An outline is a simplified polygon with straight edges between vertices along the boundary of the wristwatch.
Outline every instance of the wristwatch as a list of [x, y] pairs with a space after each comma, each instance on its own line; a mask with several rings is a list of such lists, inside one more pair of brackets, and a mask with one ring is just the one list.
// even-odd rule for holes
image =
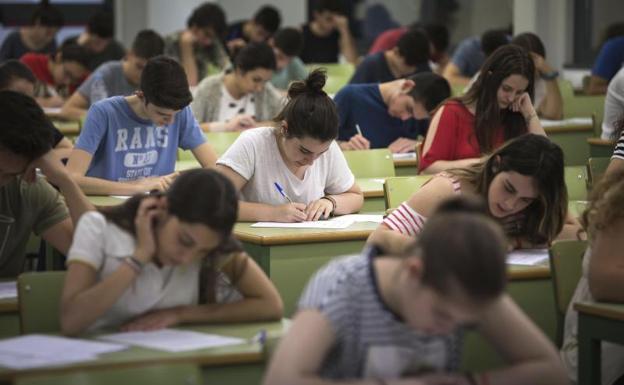
[[555, 70], [550, 72], [544, 73], [541, 74], [541, 78], [545, 80], [553, 80], [559, 77], [559, 72]]

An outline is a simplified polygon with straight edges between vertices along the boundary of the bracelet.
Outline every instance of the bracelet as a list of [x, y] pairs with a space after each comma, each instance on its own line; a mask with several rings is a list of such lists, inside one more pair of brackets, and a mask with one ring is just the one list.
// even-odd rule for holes
[[330, 196], [324, 196], [319, 199], [325, 199], [331, 202], [332, 204], [332, 211], [330, 212], [330, 216], [334, 214], [335, 210], [336, 210], [337, 204], [336, 200]]
[[140, 274], [144, 266], [144, 263], [139, 260], [135, 257], [134, 256], [130, 256], [123, 259], [123, 261], [129, 266], [138, 274]]

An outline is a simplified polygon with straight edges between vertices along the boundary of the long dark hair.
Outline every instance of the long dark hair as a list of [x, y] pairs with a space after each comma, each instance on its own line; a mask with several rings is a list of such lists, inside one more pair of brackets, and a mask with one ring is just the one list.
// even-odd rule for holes
[[[200, 278], [200, 303], [215, 302], [216, 295], [215, 288], [218, 268], [228, 256], [243, 251], [240, 243], [233, 238], [232, 231], [238, 212], [238, 195], [232, 183], [225, 177], [214, 170], [200, 169], [192, 169], [180, 174], [165, 194], [168, 204], [168, 214], [175, 216], [182, 222], [203, 224], [222, 236], [220, 244], [202, 259]], [[99, 209], [107, 219], [132, 234], [136, 235], [135, 219], [138, 208], [142, 200], [150, 195], [139, 194], [130, 198], [121, 205], [103, 208]], [[239, 277], [244, 267], [234, 269]]]
[[524, 236], [534, 244], [550, 243], [562, 230], [567, 212], [567, 204], [568, 200], [564, 177], [564, 171], [563, 152], [559, 146], [542, 135], [526, 134], [508, 142], [490, 155], [484, 160], [468, 168], [448, 170], [449, 172], [465, 180], [474, 186], [477, 193], [487, 199], [489, 187], [496, 174], [503, 171], [513, 171], [523, 175], [533, 177], [536, 181], [539, 197], [524, 210], [525, 218], [520, 234], [516, 233], [507, 233], [511, 236]]
[[504, 45], [492, 53], [487, 59], [481, 68], [479, 76], [466, 94], [454, 99], [466, 105], [475, 103], [475, 135], [482, 153], [493, 150], [495, 134], [501, 124], [504, 128], [504, 135], [505, 141], [514, 138], [527, 132], [527, 125], [521, 113], [508, 110], [500, 110], [497, 98], [497, 92], [503, 80], [512, 75], [521, 75], [528, 80], [527, 91], [532, 101], [534, 97], [534, 86], [535, 66], [528, 52], [524, 49], [516, 45]]

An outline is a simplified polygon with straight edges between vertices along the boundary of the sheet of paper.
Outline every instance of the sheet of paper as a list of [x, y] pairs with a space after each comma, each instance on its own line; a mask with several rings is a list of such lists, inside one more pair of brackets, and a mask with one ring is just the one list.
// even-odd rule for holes
[[548, 249], [522, 249], [520, 250], [515, 250], [508, 254], [507, 260], [507, 264], [522, 265], [532, 266], [543, 265], [547, 264], [549, 258]]
[[0, 299], [17, 298], [17, 286], [16, 281], [8, 281], [4, 282], [0, 282]]
[[370, 179], [370, 181], [378, 183], [383, 184], [385, 183], [385, 179], [381, 178], [374, 178]]
[[415, 160], [416, 158], [416, 153], [414, 152], [410, 152], [406, 153], [394, 153], [392, 154], [393, 160]]
[[3, 366], [16, 369], [23, 369], [44, 366], [52, 366], [91, 360], [97, 358], [97, 355], [107, 353], [123, 350], [127, 346], [116, 344], [55, 336], [33, 334], [29, 335], [11, 338], [0, 341], [0, 366]]
[[579, 118], [572, 118], [561, 120], [556, 120], [540, 119], [541, 123], [544, 128], [550, 127], [571, 126], [576, 126], [591, 125], [592, 121], [591, 117], [581, 117]]
[[45, 107], [43, 109], [45, 114], [52, 115], [56, 114], [60, 114], [61, 110], [61, 108]]
[[126, 200], [130, 198], [132, 196], [126, 195], [111, 195], [110, 197], [119, 199]]
[[383, 221], [383, 215], [379, 214], [347, 214], [349, 215], [344, 215], [337, 218], [339, 218], [347, 220], [351, 220], [354, 222], [367, 222], [382, 223]]
[[180, 352], [193, 350], [242, 344], [248, 341], [244, 339], [196, 332], [171, 329], [163, 329], [163, 330], [140, 332], [129, 332], [112, 334], [100, 336], [99, 338], [110, 341], [126, 344], [139, 346], [171, 352]]
[[262, 228], [302, 228], [325, 229], [343, 229], [351, 226], [354, 222], [352, 219], [340, 217], [336, 217], [328, 220], [312, 221], [308, 221], [293, 223], [269, 222], [258, 222], [251, 225], [251, 227]]

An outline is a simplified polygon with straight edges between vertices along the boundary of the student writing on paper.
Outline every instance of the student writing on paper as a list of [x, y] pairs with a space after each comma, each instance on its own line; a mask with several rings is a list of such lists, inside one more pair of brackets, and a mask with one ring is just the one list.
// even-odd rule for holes
[[[450, 96], [450, 87], [445, 79], [438, 75], [431, 73], [420, 73], [406, 78], [379, 84], [359, 84], [347, 85], [338, 92], [334, 98], [340, 118], [338, 139], [340, 146], [343, 150], [362, 150], [372, 148], [383, 148], [387, 147], [394, 153], [415, 152], [417, 137], [426, 133], [429, 114], [435, 110], [440, 103]], [[358, 125], [362, 132], [357, 132]]]
[[225, 177], [213, 170], [196, 169], [183, 172], [165, 194], [136, 195], [121, 205], [85, 214], [78, 223], [74, 240], [68, 255], [68, 269], [62, 296], [61, 311], [61, 327], [65, 334], [76, 334], [89, 330], [120, 327], [125, 331], [158, 329], [180, 324], [256, 321], [281, 319], [282, 303], [276, 289], [256, 263], [243, 252], [240, 245], [232, 236], [232, 229], [237, 218], [238, 200], [234, 187]]
[[148, 61], [141, 75], [140, 90], [129, 96], [115, 96], [98, 102], [91, 106], [75, 147], [68, 160], [67, 167], [86, 194], [130, 195], [155, 189], [166, 190], [178, 174], [174, 170], [178, 147], [190, 150], [202, 167], [212, 167], [217, 157], [212, 147], [205, 139], [189, 107], [192, 98], [184, 70], [174, 59], [160, 55]]
[[[363, 196], [335, 140], [338, 133], [338, 117], [334, 103], [322, 89], [327, 78], [323, 70], [315, 70], [304, 81], [291, 83], [288, 93], [288, 103], [274, 119], [275, 127], [262, 127], [245, 131], [217, 162], [217, 169], [230, 178], [241, 193], [239, 220], [247, 221], [298, 222], [308, 220], [315, 220], [335, 214], [347, 214], [356, 212], [363, 206]], [[282, 186], [290, 201], [276, 190], [275, 182]]]
[[164, 42], [161, 36], [151, 30], [142, 30], [136, 36], [130, 50], [124, 60], [108, 61], [97, 68], [78, 88], [64, 104], [61, 111], [61, 116], [72, 119], [80, 119], [85, 116], [90, 105], [112, 96], [130, 96], [138, 89], [142, 72], [148, 60], [163, 53]]
[[[50, 245], [63, 254], [69, 250], [73, 233], [73, 226], [84, 212], [93, 209], [80, 189], [67, 172], [56, 151], [52, 151], [53, 126], [34, 99], [21, 93], [10, 91], [0, 91], [0, 172], [0, 278], [15, 277], [24, 271], [26, 246], [32, 232], [39, 235]], [[44, 174], [45, 178], [36, 176], [36, 167]], [[61, 193], [55, 189], [50, 183], [58, 187]]]
[[276, 67], [275, 55], [272, 48], [267, 43], [250, 43], [239, 50], [235, 57], [232, 68], [225, 72], [207, 77], [199, 83], [195, 97], [191, 105], [194, 114], [204, 131], [240, 131], [258, 126], [258, 122], [269, 121], [281, 110], [283, 97], [269, 82]]
[[[499, 226], [480, 209], [462, 199], [440, 208], [424, 228], [420, 236], [401, 254], [377, 255], [375, 248], [368, 248], [360, 255], [348, 256], [332, 261], [313, 276], [299, 301], [299, 307], [288, 333], [280, 342], [267, 371], [264, 384], [373, 384], [386, 385], [403, 384], [506, 385], [525, 384], [562, 385], [568, 382], [553, 345], [505, 292], [506, 272], [504, 235]], [[467, 328], [475, 329], [504, 357], [507, 365], [491, 370], [463, 373], [459, 372], [463, 336]]]
[[[36, 79], [34, 75], [26, 65], [15, 59], [11, 59], [0, 64], [0, 91], [7, 90], [19, 92], [30, 97], [34, 97], [34, 92]], [[67, 159], [73, 147], [72, 143], [55, 127], [52, 128], [54, 133], [52, 145], [55, 151], [62, 159]]]
[[[561, 350], [561, 356], [571, 381], [578, 382], [578, 315], [572, 306], [577, 302], [624, 302], [624, 268], [622, 262], [624, 258], [624, 239], [622, 235], [624, 231], [624, 170], [620, 169], [605, 175], [597, 186], [593, 187], [589, 206], [581, 218], [589, 236], [590, 244], [583, 258], [583, 272], [566, 313], [563, 344]], [[620, 384], [624, 377], [624, 346], [604, 342], [600, 345], [602, 350], [601, 365], [602, 385]]]
[[443, 104], [434, 115], [426, 135], [421, 158], [419, 162], [419, 171], [432, 174], [446, 169], [464, 167], [480, 162], [480, 157], [502, 145], [505, 141], [528, 132], [546, 136], [545, 132], [541, 125], [532, 102], [534, 91], [535, 66], [532, 58], [526, 50], [516, 45], [506, 45], [499, 48], [487, 58], [476, 81], [466, 94], [460, 97], [451, 99]]
[[436, 175], [389, 215], [370, 237], [368, 241], [379, 246], [387, 252], [401, 252], [421, 230], [423, 225], [440, 202], [450, 196], [469, 193], [476, 194], [487, 200], [489, 215], [501, 223], [508, 238], [510, 248], [526, 248], [545, 247], [555, 239], [575, 238], [579, 227], [578, 222], [567, 213], [567, 195], [564, 178], [563, 151], [543, 135], [527, 134], [509, 142], [480, 162], [468, 167], [449, 170]]

